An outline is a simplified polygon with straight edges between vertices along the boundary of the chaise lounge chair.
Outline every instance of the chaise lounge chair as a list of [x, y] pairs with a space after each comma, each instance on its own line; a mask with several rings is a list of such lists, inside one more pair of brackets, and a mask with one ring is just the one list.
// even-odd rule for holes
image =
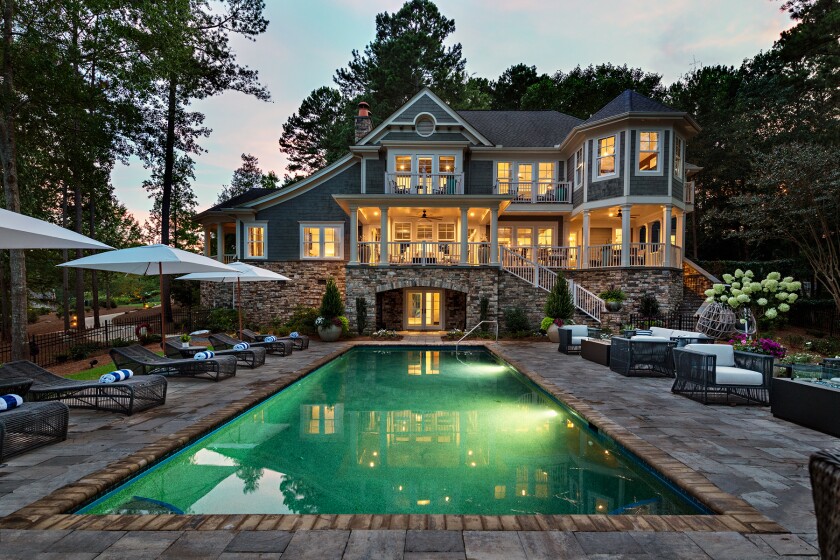
[[68, 406], [60, 402], [25, 402], [20, 406], [11, 410], [0, 412], [0, 461], [4, 461], [10, 457], [49, 444], [66, 440], [68, 428], [69, 414]]
[[[277, 341], [271, 342], [249, 342], [250, 347], [263, 348], [269, 353], [282, 356], [286, 356], [291, 354], [293, 350], [293, 344], [290, 339], [278, 339]], [[223, 333], [218, 333], [208, 336], [214, 348], [227, 349], [231, 349], [237, 344], [243, 342]]]
[[164, 404], [167, 390], [167, 381], [163, 377], [155, 375], [144, 378], [133, 377], [123, 381], [112, 383], [99, 383], [95, 381], [85, 381], [73, 380], [58, 376], [29, 361], [16, 361], [5, 364], [0, 370], [0, 380], [16, 377], [24, 377], [34, 380], [26, 396], [27, 401], [59, 401], [73, 408], [82, 408], [130, 414]]
[[[277, 340], [285, 340], [292, 341], [295, 350], [301, 350], [309, 348], [309, 337], [305, 335], [299, 335], [295, 337], [288, 336], [284, 337], [276, 337]], [[242, 329], [242, 337], [250, 343], [255, 342], [262, 342], [266, 337], [272, 335], [263, 334], [259, 334], [249, 329]]]
[[214, 381], [218, 381], [223, 378], [236, 376], [237, 359], [233, 356], [221, 356], [206, 360], [186, 359], [172, 359], [161, 356], [139, 345], [133, 345], [126, 347], [115, 348], [110, 351], [110, 356], [118, 368], [128, 368], [139, 374], [154, 374], [170, 376], [205, 377]]
[[[214, 352], [216, 356], [234, 356], [240, 362], [252, 369], [261, 366], [265, 363], [266, 355], [266, 348], [252, 347], [245, 350], [237, 350], [233, 349], [227, 350], [216, 350], [214, 345]], [[182, 359], [183, 357], [177, 343], [172, 341], [166, 341], [165, 353], [167, 357], [177, 359]]]

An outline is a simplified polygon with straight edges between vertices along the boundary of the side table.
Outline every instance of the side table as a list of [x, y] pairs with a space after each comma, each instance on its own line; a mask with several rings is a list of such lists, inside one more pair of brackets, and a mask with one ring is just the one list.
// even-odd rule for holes
[[581, 349], [580, 354], [582, 358], [605, 366], [609, 366], [610, 360], [610, 353], [611, 345], [610, 341], [593, 338], [585, 338], [581, 340]]

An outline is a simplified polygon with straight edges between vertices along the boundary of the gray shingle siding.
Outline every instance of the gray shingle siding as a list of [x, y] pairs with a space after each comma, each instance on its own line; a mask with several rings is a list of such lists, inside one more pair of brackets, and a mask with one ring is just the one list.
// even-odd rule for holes
[[618, 174], [615, 178], [597, 181], [593, 180], [592, 175], [596, 159], [595, 155], [597, 149], [596, 140], [589, 140], [590, 153], [591, 155], [590, 160], [587, 164], [590, 180], [588, 188], [588, 192], [587, 201], [595, 201], [624, 196], [623, 164], [626, 136], [626, 132], [622, 132], [617, 135], [617, 142], [615, 158], [615, 163]]
[[637, 151], [637, 139], [638, 130], [631, 130], [631, 137], [630, 152], [631, 156], [630, 195], [639, 196], [668, 196], [668, 182], [671, 171], [670, 156], [670, 131], [664, 131], [662, 143], [662, 159], [661, 163], [663, 170], [661, 175], [640, 176], [636, 174], [638, 166]]
[[413, 131], [390, 131], [378, 141], [413, 141], [436, 142], [468, 142], [469, 140], [463, 134], [455, 132], [437, 132], [425, 137], [419, 135]]
[[366, 169], [366, 194], [384, 194], [384, 176], [386, 168], [386, 162], [383, 155], [379, 157], [381, 158], [377, 160], [369, 159], [365, 159]]
[[276, 261], [291, 260], [300, 260], [300, 221], [345, 221], [344, 238], [345, 260], [349, 257], [349, 217], [338, 205], [332, 197], [333, 194], [360, 194], [360, 163], [355, 164], [336, 176], [325, 181], [303, 194], [259, 212], [256, 220], [269, 222], [267, 234], [268, 248], [268, 260]]
[[457, 122], [442, 108], [432, 99], [427, 95], [423, 95], [401, 113], [395, 120], [402, 122], [413, 122], [417, 115], [421, 113], [428, 113], [434, 116], [438, 123], [453, 123]]
[[583, 188], [578, 188], [580, 189], [573, 190], [572, 201], [573, 207], [577, 207], [583, 204]]
[[470, 161], [467, 168], [466, 187], [465, 194], [476, 195], [489, 194], [493, 194], [494, 187], [493, 182], [493, 162], [489, 161]]
[[672, 195], [675, 199], [679, 199], [682, 203], [685, 193], [685, 187], [683, 181], [675, 177], [674, 176], [672, 187]]

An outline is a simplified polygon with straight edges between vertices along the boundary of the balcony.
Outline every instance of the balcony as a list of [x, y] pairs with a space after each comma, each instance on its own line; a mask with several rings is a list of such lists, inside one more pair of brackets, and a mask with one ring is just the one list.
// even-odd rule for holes
[[[387, 264], [392, 265], [438, 266], [457, 265], [485, 265], [490, 263], [490, 244], [483, 242], [477, 243], [473, 242], [467, 243], [467, 255], [465, 261], [461, 262], [461, 242], [399, 241], [387, 243], [388, 253]], [[358, 252], [360, 264], [376, 265], [380, 264], [381, 242], [360, 242]]]
[[539, 181], [516, 182], [508, 181], [498, 181], [495, 187], [495, 193], [503, 195], [511, 195], [513, 203], [558, 203], [571, 204], [571, 182]]
[[464, 194], [463, 183], [463, 173], [409, 173], [398, 172], [385, 174], [386, 194], [403, 194], [440, 196]]

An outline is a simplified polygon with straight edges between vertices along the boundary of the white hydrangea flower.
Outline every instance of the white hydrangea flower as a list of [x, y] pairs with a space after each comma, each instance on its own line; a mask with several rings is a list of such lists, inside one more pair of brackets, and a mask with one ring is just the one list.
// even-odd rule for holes
[[752, 293], [752, 289], [749, 285], [745, 285], [742, 289], [742, 293], [746, 294], [750, 294]]
[[799, 291], [801, 288], [801, 282], [797, 281], [796, 281], [792, 283], [792, 285], [791, 289], [795, 291]]
[[745, 271], [744, 275], [749, 278], [752, 278], [754, 275], [753, 271], [749, 270]]
[[788, 297], [788, 293], [786, 292], [780, 292], [776, 294], [776, 298], [782, 301], [786, 300]]
[[728, 295], [724, 294], [720, 296], [720, 301], [725, 303], [726, 302], [728, 301], [729, 297]]
[[766, 298], [761, 298], [757, 300], [758, 305], [762, 306], [762, 307], [767, 305], [768, 301]]
[[737, 278], [741, 278], [744, 276], [744, 272], [739, 268], [740, 269], [736, 269], [735, 273], [735, 277]]
[[733, 287], [730, 291], [732, 296], [738, 297], [736, 296], [738, 296], [742, 293], [740, 289], [736, 288]]
[[742, 293], [736, 297], [736, 300], [740, 303], [746, 303], [750, 301], [750, 299], [748, 295]]
[[781, 303], [778, 307], [779, 311], [787, 313], [790, 309], [790, 307], [789, 305], [785, 303]]
[[716, 293], [714, 289], [707, 289], [709, 290], [705, 290], [704, 293], [707, 297], [713, 297], [715, 294]]
[[798, 294], [794, 293], [792, 293], [788, 295], [788, 302], [790, 303], [794, 303], [798, 298]]
[[707, 303], [713, 303], [715, 300], [716, 299], [712, 296], [710, 296], [705, 299], [706, 304]]
[[734, 278], [732, 275], [728, 274], [724, 274], [723, 277], [724, 282], [727, 284], [731, 284], [734, 279]]
[[729, 297], [727, 301], [728, 304], [733, 308], [737, 308], [739, 305], [737, 298], [733, 297]]
[[722, 294], [725, 290], [725, 285], [721, 284], [715, 284], [714, 283], [713, 288], [716, 294]]
[[751, 282], [751, 284], [750, 285], [753, 291], [758, 291], [762, 289], [762, 283], [760, 282]]
[[741, 283], [739, 282], [734, 282], [731, 284], [731, 288], [734, 289], [740, 289], [741, 287]]
[[777, 281], [781, 279], [781, 276], [779, 272], [772, 272], [768, 274], [767, 279]]
[[794, 278], [790, 276], [786, 277], [782, 280], [786, 283], [792, 283], [794, 280]]
[[775, 308], [771, 308], [767, 310], [766, 309], [765, 316], [766, 318], [771, 319], [775, 319], [777, 316], [777, 312]]

